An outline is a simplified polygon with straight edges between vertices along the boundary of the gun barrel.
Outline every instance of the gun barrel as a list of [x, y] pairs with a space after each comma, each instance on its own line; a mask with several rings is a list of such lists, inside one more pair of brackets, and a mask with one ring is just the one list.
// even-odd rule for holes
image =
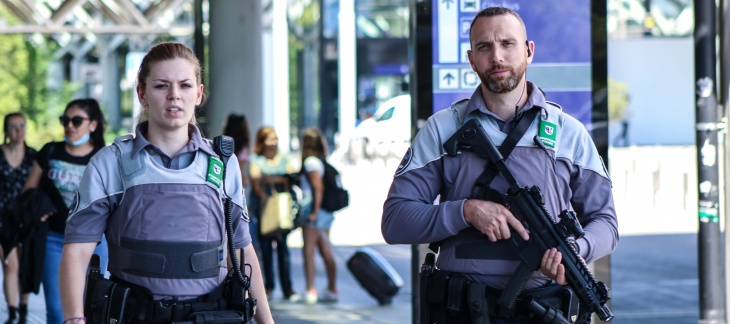
[[601, 307], [596, 310], [596, 314], [602, 321], [607, 322], [611, 321], [612, 320], [614, 316], [611, 311], [607, 306], [603, 305]]

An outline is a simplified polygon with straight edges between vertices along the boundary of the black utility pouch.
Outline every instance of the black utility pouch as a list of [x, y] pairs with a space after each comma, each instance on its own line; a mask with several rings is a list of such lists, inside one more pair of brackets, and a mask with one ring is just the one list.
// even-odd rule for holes
[[235, 323], [240, 323], [244, 322], [244, 314], [238, 311], [228, 310], [224, 310], [222, 311], [210, 311], [198, 312], [191, 314], [190, 318], [194, 324], [212, 324]]
[[125, 319], [124, 312], [130, 292], [129, 288], [118, 284], [111, 280], [104, 278], [100, 272], [100, 257], [95, 254], [92, 257], [89, 267], [89, 273], [87, 276], [84, 300], [84, 312], [87, 323], [97, 324], [98, 323], [123, 323]]
[[447, 298], [448, 284], [450, 277], [450, 273], [445, 271], [436, 270], [428, 277], [428, 287], [426, 292], [420, 292], [422, 293], [426, 293], [426, 299], [428, 303], [425, 307], [427, 307], [428, 317], [428, 323], [449, 323], [448, 315], [449, 315], [447, 308]]
[[130, 295], [130, 288], [117, 284], [111, 285], [109, 308], [107, 314], [107, 318], [109, 321], [109, 323], [125, 323], [126, 318], [124, 316], [127, 303], [127, 299]]
[[444, 303], [446, 295], [447, 288], [447, 284], [449, 280], [449, 273], [444, 271], [435, 271], [428, 279], [429, 281], [428, 285], [427, 298], [429, 303], [435, 304], [439, 304]]
[[[257, 301], [250, 295], [250, 282], [247, 281], [245, 286], [235, 277], [235, 270], [230, 270], [224, 283], [226, 286], [227, 301], [229, 304], [229, 308], [238, 311], [243, 315], [244, 323], [251, 323], [255, 314]], [[245, 276], [243, 280], [249, 280], [249, 277]]]

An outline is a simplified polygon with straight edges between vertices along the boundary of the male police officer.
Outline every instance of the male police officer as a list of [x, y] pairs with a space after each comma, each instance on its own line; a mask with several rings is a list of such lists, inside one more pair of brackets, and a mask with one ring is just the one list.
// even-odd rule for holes
[[[529, 311], [521, 308], [507, 309], [494, 302], [510, 278], [519, 262], [517, 251], [510, 239], [514, 234], [529, 240], [530, 234], [505, 206], [498, 202], [469, 198], [488, 161], [472, 152], [463, 152], [455, 156], [446, 156], [443, 145], [467, 120], [477, 119], [496, 146], [507, 145], [505, 140], [523, 117], [528, 118], [523, 135], [519, 135], [505, 163], [520, 184], [537, 186], [542, 189], [546, 209], [556, 222], [561, 210], [575, 210], [586, 235], [575, 241], [573, 246], [588, 263], [612, 253], [618, 242], [617, 222], [609, 178], [595, 147], [583, 125], [556, 105], [547, 103], [544, 95], [538, 87], [525, 79], [527, 66], [534, 59], [535, 43], [528, 40], [524, 23], [516, 12], [502, 7], [490, 7], [479, 12], [472, 22], [470, 33], [471, 50], [467, 52], [471, 66], [482, 82], [471, 97], [433, 115], [417, 135], [397, 171], [384, 206], [381, 231], [387, 243], [394, 244], [421, 244], [438, 242], [440, 247], [436, 272], [428, 281], [428, 291], [422, 291], [422, 307], [428, 308], [429, 322], [468, 322], [479, 316], [464, 303], [469, 285], [475, 283], [488, 287], [480, 297], [489, 307], [489, 316], [493, 322], [519, 323], [532, 320]], [[528, 291], [566, 285], [565, 270], [560, 252], [553, 248], [545, 252], [540, 269], [533, 274], [524, 287]], [[507, 191], [507, 181], [498, 173], [489, 184], [490, 189], [502, 194]], [[431, 204], [439, 196], [439, 205]]]

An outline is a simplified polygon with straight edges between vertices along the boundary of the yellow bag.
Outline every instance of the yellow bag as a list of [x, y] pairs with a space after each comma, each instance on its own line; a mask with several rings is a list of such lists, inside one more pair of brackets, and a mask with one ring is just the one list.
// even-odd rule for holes
[[261, 223], [260, 227], [262, 236], [275, 236], [281, 233], [287, 232], [292, 230], [294, 226], [293, 223], [292, 212], [295, 204], [289, 192], [276, 192], [268, 198], [265, 203], [261, 217]]

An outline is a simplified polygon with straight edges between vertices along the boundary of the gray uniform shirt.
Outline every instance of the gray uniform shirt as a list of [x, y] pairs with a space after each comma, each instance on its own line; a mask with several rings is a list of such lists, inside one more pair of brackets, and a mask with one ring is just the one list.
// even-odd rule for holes
[[[469, 278], [496, 288], [503, 288], [518, 264], [516, 250], [511, 243], [504, 241], [492, 243], [482, 234], [465, 222], [463, 212], [463, 203], [470, 195], [477, 179], [488, 162], [471, 152], [464, 152], [453, 157], [446, 156], [443, 145], [467, 119], [477, 118], [496, 146], [500, 146], [508, 135], [501, 130], [510, 127], [512, 120], [504, 121], [487, 109], [478, 88], [467, 103], [458, 104], [434, 114], [417, 134], [396, 173], [384, 206], [381, 228], [385, 241], [391, 244], [426, 244], [443, 240], [437, 262], [437, 268], [465, 274]], [[562, 210], [575, 210], [585, 231], [585, 236], [577, 241], [582, 256], [589, 262], [612, 253], [618, 242], [617, 221], [608, 174], [588, 133], [581, 123], [555, 106], [547, 104], [544, 96], [534, 84], [527, 82], [530, 95], [527, 103], [514, 119], [529, 109], [542, 110], [507, 159], [506, 164], [521, 186], [537, 186], [542, 190], [546, 209], [555, 220]], [[534, 288], [548, 283], [549, 279], [537, 270], [524, 288]], [[491, 183], [491, 187], [504, 194], [508, 183], [498, 174]], [[533, 141], [540, 128], [551, 128], [553, 133], [542, 138], [544, 150]], [[480, 257], [466, 257], [475, 250], [485, 252]]]
[[[101, 149], [91, 160], [82, 179], [74, 207], [68, 219], [65, 234], [65, 243], [98, 242], [105, 232], [110, 248], [110, 272], [116, 277], [147, 288], [157, 297], [186, 297], [197, 296], [210, 292], [224, 280], [227, 270], [224, 254], [215, 277], [195, 279], [175, 278], [153, 278], [114, 268], [115, 252], [127, 240], [195, 243], [200, 242], [225, 242], [224, 190], [209, 178], [214, 166], [210, 158], [216, 155], [209, 140], [203, 139], [197, 127], [189, 124], [190, 142], [173, 157], [167, 156], [144, 138], [147, 123], [138, 126], [134, 139], [129, 136], [118, 140], [132, 142], [126, 144], [133, 159], [140, 159], [139, 169], [130, 175], [122, 176], [116, 144]], [[226, 164], [225, 192], [233, 201], [232, 215], [236, 249], [251, 244], [240, 172], [237, 159], [231, 157]]]

